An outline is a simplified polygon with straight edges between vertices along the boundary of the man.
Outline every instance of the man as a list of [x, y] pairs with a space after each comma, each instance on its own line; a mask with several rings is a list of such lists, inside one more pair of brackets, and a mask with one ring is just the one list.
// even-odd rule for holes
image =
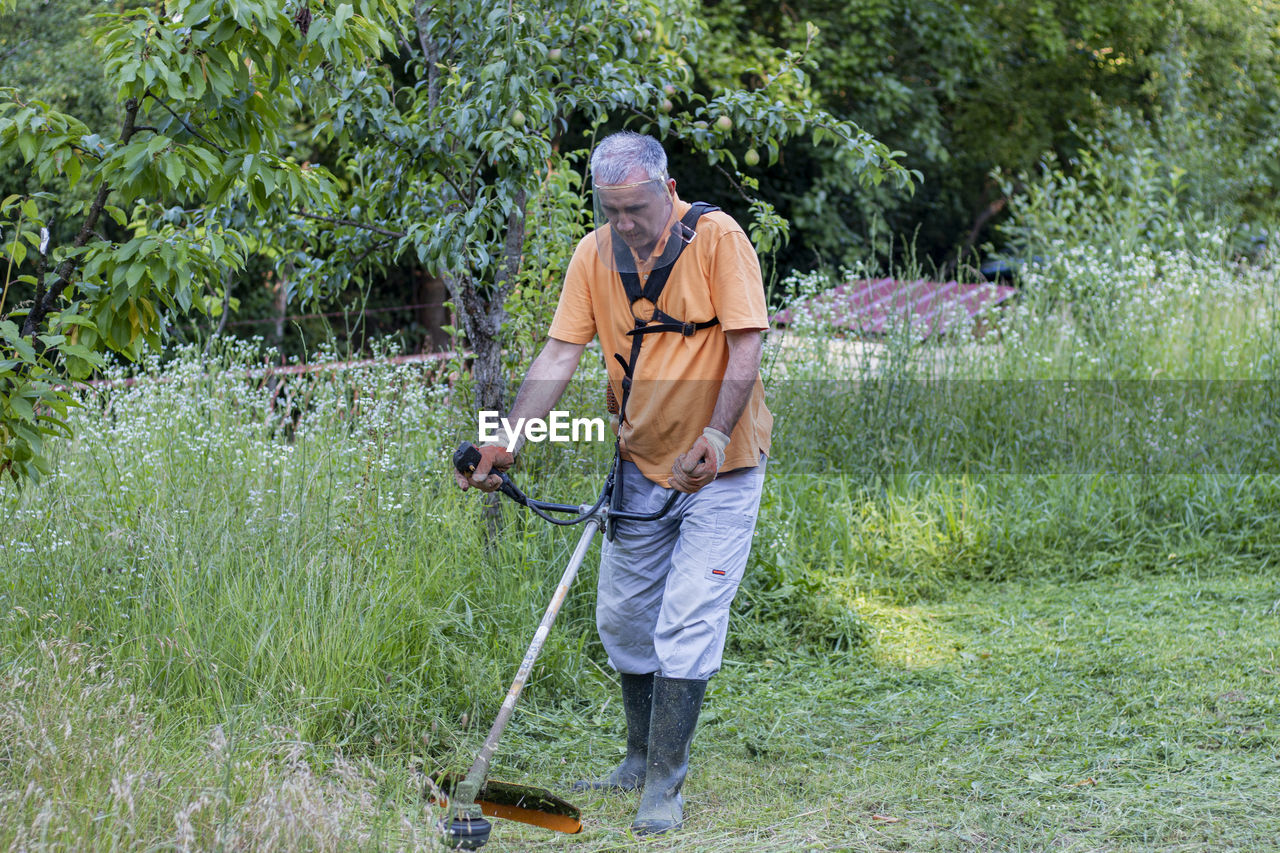
[[[759, 375], [766, 306], [758, 260], [743, 230], [732, 218], [708, 205], [695, 207], [678, 199], [662, 146], [652, 138], [625, 131], [605, 138], [593, 151], [590, 164], [598, 227], [580, 242], [571, 261], [546, 346], [532, 362], [509, 418], [545, 418], [563, 393], [587, 343], [598, 335], [608, 363], [610, 396], [618, 402], [617, 432], [622, 461], [618, 480], [622, 510], [656, 512], [672, 489], [681, 492], [670, 512], [655, 522], [622, 522], [602, 548], [596, 623], [611, 664], [620, 674], [627, 729], [627, 754], [620, 766], [603, 779], [578, 783], [574, 789], [644, 790], [632, 830], [646, 835], [680, 828], [683, 818], [680, 790], [687, 772], [689, 748], [709, 678], [720, 669], [729, 613], [747, 561], [757, 515], [772, 424]], [[501, 442], [485, 447], [470, 480], [458, 473], [458, 485], [492, 491], [501, 481], [490, 469], [504, 470], [515, 462]]]

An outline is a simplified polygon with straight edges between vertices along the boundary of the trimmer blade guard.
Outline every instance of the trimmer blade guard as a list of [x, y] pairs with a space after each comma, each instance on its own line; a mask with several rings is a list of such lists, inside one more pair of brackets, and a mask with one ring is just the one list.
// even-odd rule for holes
[[[582, 828], [580, 809], [546, 790], [534, 787], [490, 779], [481, 787], [475, 801], [485, 815], [524, 823], [568, 834], [577, 834]], [[441, 773], [432, 775], [432, 786], [428, 786], [428, 798], [436, 805], [447, 807], [449, 797], [464, 777], [457, 773]], [[443, 796], [436, 796], [435, 790], [440, 791]]]

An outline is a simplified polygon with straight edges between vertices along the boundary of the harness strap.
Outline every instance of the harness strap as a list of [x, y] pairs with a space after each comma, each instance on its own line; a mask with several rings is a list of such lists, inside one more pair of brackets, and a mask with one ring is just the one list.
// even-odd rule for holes
[[654, 316], [649, 325], [640, 325], [627, 332], [628, 336], [638, 337], [646, 334], [660, 332], [677, 332], [687, 337], [692, 335], [697, 331], [720, 324], [717, 316], [708, 321], [700, 322], [682, 322], [655, 308]]
[[[675, 265], [678, 261], [685, 247], [696, 235], [696, 223], [702, 215], [720, 209], [706, 202], [695, 202], [679, 223], [682, 235], [668, 239], [682, 239], [682, 244], [671, 264], [651, 273], [646, 284], [642, 286], [635, 271], [623, 271], [630, 265], [629, 248], [620, 240], [613, 241], [616, 264], [630, 305], [643, 298], [654, 305], [654, 313], [649, 321], [635, 320], [635, 327], [626, 333], [633, 339], [629, 359], [617, 353], [614, 357], [623, 368], [622, 396], [619, 406], [619, 424], [625, 422], [627, 403], [644, 336], [653, 333], [679, 333], [688, 337], [699, 331], [719, 324], [718, 316], [702, 322], [687, 322], [676, 319], [657, 308], [657, 302]], [[683, 234], [691, 235], [684, 240]]]

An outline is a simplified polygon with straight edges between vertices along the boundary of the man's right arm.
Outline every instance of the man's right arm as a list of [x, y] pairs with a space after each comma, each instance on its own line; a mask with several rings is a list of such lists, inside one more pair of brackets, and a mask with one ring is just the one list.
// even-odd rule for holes
[[575, 344], [554, 338], [548, 338], [547, 343], [532, 363], [513, 404], [509, 418], [513, 424], [519, 418], [529, 419], [534, 418], [545, 419], [562, 396], [579, 362], [586, 344]]
[[[531, 364], [508, 416], [509, 421], [514, 424], [521, 419], [545, 419], [562, 396], [581, 358], [586, 344], [576, 344], [550, 337], [545, 346]], [[514, 463], [514, 455], [506, 450], [504, 445], [491, 445], [481, 448], [481, 458], [470, 479], [455, 471], [455, 479], [462, 490], [473, 486], [487, 492], [496, 490], [501, 484], [501, 479], [495, 474], [490, 474], [492, 467], [504, 470]]]

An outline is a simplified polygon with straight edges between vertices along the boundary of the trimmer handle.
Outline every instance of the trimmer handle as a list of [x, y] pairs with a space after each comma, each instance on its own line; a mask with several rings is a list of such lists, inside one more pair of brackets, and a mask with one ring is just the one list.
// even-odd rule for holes
[[[558, 525], [571, 525], [581, 523], [594, 516], [614, 492], [615, 487], [613, 478], [617, 473], [615, 457], [615, 466], [596, 504], [590, 507], [547, 502], [527, 496], [511, 481], [507, 474], [495, 470], [491, 472], [500, 475], [502, 483], [499, 490], [518, 504], [529, 509], [545, 520]], [[479, 450], [474, 444], [464, 441], [453, 454], [454, 467], [463, 477], [470, 478], [482, 458]], [[609, 518], [637, 521], [653, 521], [666, 514], [675, 502], [679, 494], [673, 490], [663, 507], [655, 513], [642, 514], [610, 509]], [[555, 519], [548, 512], [563, 513], [577, 516], [568, 520]]]
[[[470, 442], [463, 442], [453, 454], [453, 461], [455, 469], [465, 477], [470, 478], [481, 460], [481, 455], [478, 448]], [[527, 505], [528, 499], [512, 482], [506, 473], [495, 470], [490, 471], [500, 476], [502, 483], [499, 490], [521, 505]]]

